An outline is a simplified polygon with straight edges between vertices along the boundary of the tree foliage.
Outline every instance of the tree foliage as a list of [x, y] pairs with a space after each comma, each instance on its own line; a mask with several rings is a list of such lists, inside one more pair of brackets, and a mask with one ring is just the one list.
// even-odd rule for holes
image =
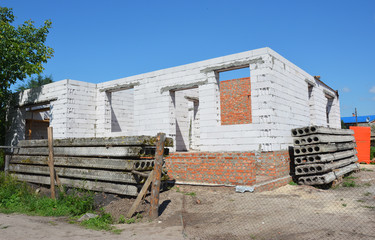
[[23, 84], [18, 85], [15, 91], [22, 91], [28, 89], [39, 87], [46, 84], [52, 83], [53, 81], [52, 75], [46, 76], [38, 75], [37, 77], [33, 77], [26, 82], [22, 83]]
[[18, 26], [11, 25], [14, 21], [15, 17], [11, 8], [1, 7], [0, 5], [0, 144], [3, 142], [5, 133], [5, 119], [7, 103], [11, 94], [9, 88], [13, 84], [18, 80], [22, 80], [34, 74], [39, 74], [44, 70], [43, 65], [47, 60], [53, 56], [53, 49], [45, 45], [45, 42], [51, 26], [51, 21], [47, 20], [41, 27], [35, 27], [33, 21], [29, 20]]

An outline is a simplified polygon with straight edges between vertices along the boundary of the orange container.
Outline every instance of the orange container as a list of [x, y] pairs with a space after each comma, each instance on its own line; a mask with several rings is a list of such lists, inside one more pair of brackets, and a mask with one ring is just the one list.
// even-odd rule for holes
[[357, 154], [358, 160], [359, 162], [363, 162], [369, 164], [370, 162], [370, 147], [371, 129], [370, 127], [366, 127], [350, 126], [350, 127], [354, 132], [354, 136], [356, 141], [357, 147]]

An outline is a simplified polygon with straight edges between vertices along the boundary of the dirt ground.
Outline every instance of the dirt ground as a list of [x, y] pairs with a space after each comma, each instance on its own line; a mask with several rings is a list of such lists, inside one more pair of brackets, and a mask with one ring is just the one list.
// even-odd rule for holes
[[[234, 188], [216, 187], [177, 186], [160, 194], [160, 217], [156, 220], [151, 222], [144, 218], [139, 222], [134, 224], [119, 224], [114, 226], [124, 231], [119, 235], [107, 232], [88, 230], [76, 225], [67, 223], [67, 218], [52, 218], [16, 215], [8, 215], [0, 214], [0, 239], [53, 239], [82, 239], [250, 239], [369, 239], [375, 239], [375, 165], [361, 165], [361, 171], [352, 174], [344, 180], [342, 184], [330, 189], [318, 189], [314, 187], [306, 186], [288, 185], [269, 192], [253, 193], [235, 193]], [[106, 210], [116, 218], [126, 214], [134, 199], [121, 198], [108, 196], [100, 198]], [[145, 201], [138, 210], [144, 217], [149, 206], [147, 197]]]

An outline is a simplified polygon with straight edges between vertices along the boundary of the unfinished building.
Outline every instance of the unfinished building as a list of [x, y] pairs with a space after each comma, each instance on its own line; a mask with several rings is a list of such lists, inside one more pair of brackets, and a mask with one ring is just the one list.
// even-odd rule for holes
[[[165, 132], [175, 143], [166, 162], [171, 177], [182, 183], [225, 185], [259, 185], [267, 182], [270, 187], [289, 182], [289, 155], [288, 148], [293, 145], [290, 129], [311, 125], [326, 126], [340, 128], [339, 94], [318, 78], [310, 75], [268, 47], [254, 50], [110, 81], [96, 84], [72, 80], [64, 80], [46, 85], [38, 89], [25, 90], [19, 94], [8, 114], [12, 124], [7, 137], [8, 144], [16, 145], [19, 140], [46, 138], [45, 129], [48, 125], [54, 127], [54, 138], [134, 136], [145, 135], [154, 136], [159, 132]], [[231, 76], [232, 70], [234, 75], [239, 72], [240, 76], [228, 79], [222, 76]]]

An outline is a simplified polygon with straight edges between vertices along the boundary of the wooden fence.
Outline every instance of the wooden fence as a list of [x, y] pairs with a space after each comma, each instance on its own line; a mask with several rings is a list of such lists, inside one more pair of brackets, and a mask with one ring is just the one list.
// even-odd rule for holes
[[[137, 196], [139, 190], [142, 186], [148, 174], [154, 167], [155, 146], [157, 139], [156, 137], [142, 136], [136, 136], [132, 137], [96, 138], [53, 139], [54, 163], [54, 167], [57, 175], [62, 184], [67, 186], [131, 196]], [[40, 184], [50, 184], [50, 173], [48, 164], [49, 156], [48, 140], [22, 140], [13, 151], [9, 161], [8, 171], [22, 181]], [[173, 141], [168, 137], [165, 142], [165, 147], [173, 147]], [[166, 148], [163, 154], [168, 154], [168, 148]]]

